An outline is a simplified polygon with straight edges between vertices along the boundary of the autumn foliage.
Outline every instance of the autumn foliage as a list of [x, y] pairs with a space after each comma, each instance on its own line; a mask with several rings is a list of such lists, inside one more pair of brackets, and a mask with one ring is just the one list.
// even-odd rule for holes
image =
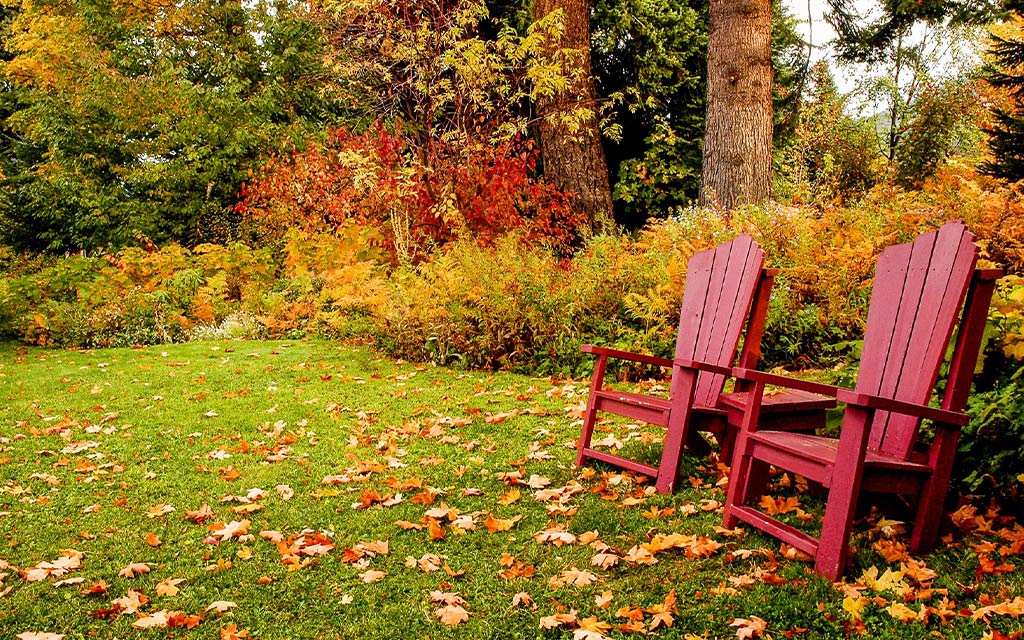
[[286, 230], [297, 226], [309, 233], [331, 232], [353, 224], [381, 229], [387, 247], [401, 260], [422, 260], [432, 249], [461, 238], [488, 245], [505, 233], [517, 230], [526, 242], [565, 251], [578, 242], [586, 217], [571, 209], [567, 196], [539, 178], [536, 172], [537, 151], [525, 140], [480, 145], [472, 155], [439, 140], [423, 153], [411, 146], [408, 138], [378, 123], [358, 135], [347, 129], [335, 129], [323, 144], [275, 160], [244, 186], [238, 211], [254, 225], [258, 237], [278, 240]]

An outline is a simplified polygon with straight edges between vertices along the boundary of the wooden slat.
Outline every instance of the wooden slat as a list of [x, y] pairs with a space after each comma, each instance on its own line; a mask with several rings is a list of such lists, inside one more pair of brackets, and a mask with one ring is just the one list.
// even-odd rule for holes
[[737, 518], [752, 525], [768, 534], [773, 536], [787, 543], [808, 555], [814, 556], [817, 552], [818, 542], [815, 538], [759, 511], [749, 506], [737, 506], [731, 506], [731, 513]]
[[633, 471], [651, 477], [656, 477], [658, 474], [658, 468], [619, 456], [590, 448], [584, 448], [583, 453], [584, 457], [609, 463], [621, 468]]
[[903, 289], [907, 273], [906, 266], [909, 262], [911, 251], [909, 244], [891, 246], [885, 249], [878, 258], [869, 307], [861, 361], [858, 370], [856, 389], [877, 396], [881, 383], [892, 338], [892, 331], [899, 309], [899, 294]]
[[[721, 297], [715, 311], [712, 328], [712, 337], [705, 352], [704, 361], [726, 366], [733, 364], [743, 327], [748, 317], [761, 274], [764, 260], [764, 253], [746, 234], [734, 240]], [[713, 405], [724, 384], [726, 377], [716, 374], [702, 373], [699, 378], [696, 396], [699, 404]]]
[[707, 292], [701, 312], [692, 359], [705, 361], [709, 343], [714, 339], [720, 339], [719, 328], [715, 322], [716, 315], [726, 284], [726, 279], [736, 244], [742, 240], [739, 238], [716, 248], [712, 253], [713, 263], [707, 288]]
[[714, 251], [703, 251], [692, 256], [688, 263], [686, 282], [682, 304], [676, 343], [675, 358], [694, 358], [696, 349], [700, 324], [708, 292], [714, 260]]
[[[960, 306], [971, 278], [977, 252], [972, 236], [961, 223], [947, 223], [939, 231], [933, 248], [926, 279], [922, 284], [918, 310], [909, 332], [897, 337], [906, 343], [898, 362], [890, 361], [880, 392], [882, 396], [920, 404], [927, 403], [937, 380], [939, 369], [946, 352]], [[881, 412], [877, 415], [870, 445], [902, 458], [910, 455], [920, 422], [913, 416]]]

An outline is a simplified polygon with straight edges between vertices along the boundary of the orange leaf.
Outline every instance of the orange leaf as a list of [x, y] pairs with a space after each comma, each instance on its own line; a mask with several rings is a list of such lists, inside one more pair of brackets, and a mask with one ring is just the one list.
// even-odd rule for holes
[[151, 572], [148, 563], [131, 563], [117, 574], [121, 577], [133, 578], [137, 575], [145, 574]]
[[469, 613], [462, 606], [456, 605], [446, 605], [446, 606], [435, 610], [435, 614], [444, 625], [454, 626], [462, 623], [468, 621], [469, 617]]

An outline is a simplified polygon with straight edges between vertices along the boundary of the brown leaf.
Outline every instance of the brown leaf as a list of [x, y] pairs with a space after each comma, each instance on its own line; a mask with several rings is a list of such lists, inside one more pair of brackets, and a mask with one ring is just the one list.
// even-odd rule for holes
[[154, 518], [161, 517], [176, 510], [173, 506], [160, 503], [149, 509], [146, 515], [150, 518]]
[[164, 628], [168, 627], [170, 622], [171, 612], [164, 610], [160, 610], [149, 614], [145, 615], [133, 621], [131, 627], [137, 629], [141, 629]]
[[185, 581], [185, 579], [177, 578], [169, 578], [162, 581], [156, 585], [156, 592], [158, 596], [167, 597], [174, 597], [179, 591], [177, 585]]
[[534, 602], [532, 598], [528, 593], [524, 592], [519, 592], [513, 595], [511, 606], [515, 607], [526, 606], [532, 606]]
[[232, 623], [221, 630], [221, 640], [244, 640], [250, 637], [248, 630], [242, 629], [238, 629], [236, 624]]
[[386, 575], [386, 573], [378, 570], [371, 569], [362, 573], [358, 576], [361, 581], [367, 584], [373, 583], [382, 580]]
[[162, 542], [158, 536], [151, 532], [145, 536], [144, 542], [148, 545], [155, 548], [161, 546]]
[[211, 603], [204, 611], [208, 612], [215, 611], [219, 613], [223, 613], [233, 608], [237, 607], [237, 603], [230, 601], [222, 601], [218, 600]]
[[137, 575], [142, 575], [151, 571], [150, 567], [148, 563], [131, 563], [121, 570], [118, 574], [121, 577], [133, 578]]
[[729, 622], [730, 626], [737, 627], [736, 635], [739, 640], [744, 640], [761, 636], [767, 627], [767, 621], [752, 615], [750, 619], [736, 618]]
[[456, 605], [448, 605], [437, 609], [433, 612], [444, 625], [454, 626], [469, 620], [469, 613], [462, 606]]

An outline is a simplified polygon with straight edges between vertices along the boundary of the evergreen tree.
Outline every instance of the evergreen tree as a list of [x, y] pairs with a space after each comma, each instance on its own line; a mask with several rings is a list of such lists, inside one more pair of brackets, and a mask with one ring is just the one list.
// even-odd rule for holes
[[985, 78], [992, 86], [1005, 91], [1013, 98], [1008, 108], [997, 107], [993, 110], [994, 124], [986, 130], [993, 159], [983, 165], [983, 169], [991, 175], [1013, 181], [1024, 180], [1024, 39], [993, 36], [989, 52], [991, 63], [986, 69]]

